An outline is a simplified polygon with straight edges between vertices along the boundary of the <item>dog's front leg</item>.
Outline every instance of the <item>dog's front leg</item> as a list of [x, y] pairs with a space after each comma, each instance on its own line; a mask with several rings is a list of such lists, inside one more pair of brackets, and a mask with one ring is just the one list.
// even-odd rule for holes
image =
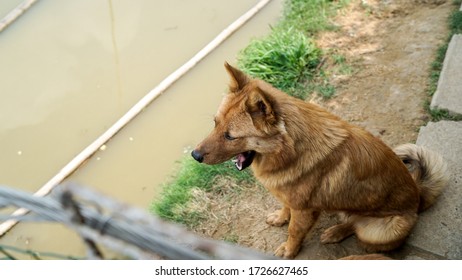
[[291, 218], [289, 223], [288, 234], [289, 232], [288, 240], [280, 245], [277, 249], [275, 253], [276, 256], [289, 259], [293, 259], [298, 253], [301, 247], [301, 245], [306, 235], [311, 229], [317, 220], [321, 212], [310, 209], [298, 210], [290, 209]]

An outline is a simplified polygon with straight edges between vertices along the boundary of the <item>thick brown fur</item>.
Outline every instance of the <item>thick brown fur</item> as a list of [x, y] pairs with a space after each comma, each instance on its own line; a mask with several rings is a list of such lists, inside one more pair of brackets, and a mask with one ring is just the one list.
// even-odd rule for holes
[[433, 203], [447, 182], [445, 167], [441, 157], [418, 146], [409, 144], [397, 148], [395, 152], [380, 140], [363, 129], [344, 121], [320, 107], [289, 96], [258, 79], [251, 79], [242, 72], [226, 63], [225, 67], [231, 77], [230, 92], [224, 98], [215, 117], [215, 127], [211, 134], [199, 144], [192, 153], [196, 159], [207, 164], [217, 164], [249, 151], [255, 151], [251, 167], [255, 176], [283, 205], [282, 209], [269, 215], [266, 222], [272, 225], [281, 226], [289, 221], [289, 239], [278, 247], [275, 253], [279, 257], [292, 258], [296, 256], [307, 233], [312, 228], [322, 211], [334, 211], [340, 213], [341, 223], [327, 229], [321, 236], [321, 243], [339, 242], [352, 234], [370, 251], [384, 251], [391, 250], [401, 245], [416, 223], [418, 212], [427, 208]]

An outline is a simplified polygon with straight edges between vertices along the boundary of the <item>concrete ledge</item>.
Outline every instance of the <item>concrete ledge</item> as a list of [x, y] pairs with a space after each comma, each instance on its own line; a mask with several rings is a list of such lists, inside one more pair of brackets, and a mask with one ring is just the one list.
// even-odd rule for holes
[[462, 77], [462, 35], [454, 35], [451, 40], [447, 50], [437, 88], [430, 105], [431, 109], [445, 109], [454, 114], [462, 114], [462, 89], [461, 85]]
[[420, 214], [418, 222], [408, 240], [408, 244], [414, 246], [431, 253], [449, 259], [462, 259], [462, 122], [442, 121], [435, 123], [428, 123], [427, 127], [422, 127], [418, 137], [417, 144], [424, 146], [442, 155], [445, 160], [446, 160], [451, 177], [449, 185], [431, 208]]

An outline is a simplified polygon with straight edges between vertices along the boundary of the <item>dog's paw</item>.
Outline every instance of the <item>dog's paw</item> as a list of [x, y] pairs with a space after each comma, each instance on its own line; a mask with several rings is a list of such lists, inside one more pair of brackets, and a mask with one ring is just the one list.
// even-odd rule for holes
[[289, 221], [290, 217], [290, 212], [288, 211], [280, 210], [276, 210], [276, 211], [272, 213], [267, 216], [266, 223], [270, 225], [280, 227], [287, 223]]
[[294, 259], [298, 252], [298, 250], [291, 250], [289, 247], [287, 242], [283, 242], [276, 250], [275, 252], [275, 256], [286, 259]]
[[321, 243], [324, 244], [333, 243], [337, 243], [343, 240], [350, 235], [353, 234], [353, 230], [350, 225], [343, 224], [339, 224], [341, 225], [336, 225], [331, 227], [324, 231], [320, 238]]

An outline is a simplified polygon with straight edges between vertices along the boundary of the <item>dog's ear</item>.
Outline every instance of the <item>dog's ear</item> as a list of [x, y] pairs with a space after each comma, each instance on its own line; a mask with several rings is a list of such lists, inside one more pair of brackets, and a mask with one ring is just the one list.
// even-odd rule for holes
[[241, 71], [240, 70], [233, 67], [229, 64], [226, 61], [224, 65], [230, 77], [230, 81], [229, 88], [231, 92], [236, 92], [242, 90], [245, 85], [249, 82], [249, 79], [246, 74]]
[[252, 119], [259, 121], [263, 120], [267, 124], [271, 125], [276, 123], [277, 119], [276, 118], [276, 114], [274, 110], [274, 103], [270, 95], [266, 94], [264, 91], [259, 88], [257, 88], [250, 92], [246, 104], [247, 111], [252, 117]]

